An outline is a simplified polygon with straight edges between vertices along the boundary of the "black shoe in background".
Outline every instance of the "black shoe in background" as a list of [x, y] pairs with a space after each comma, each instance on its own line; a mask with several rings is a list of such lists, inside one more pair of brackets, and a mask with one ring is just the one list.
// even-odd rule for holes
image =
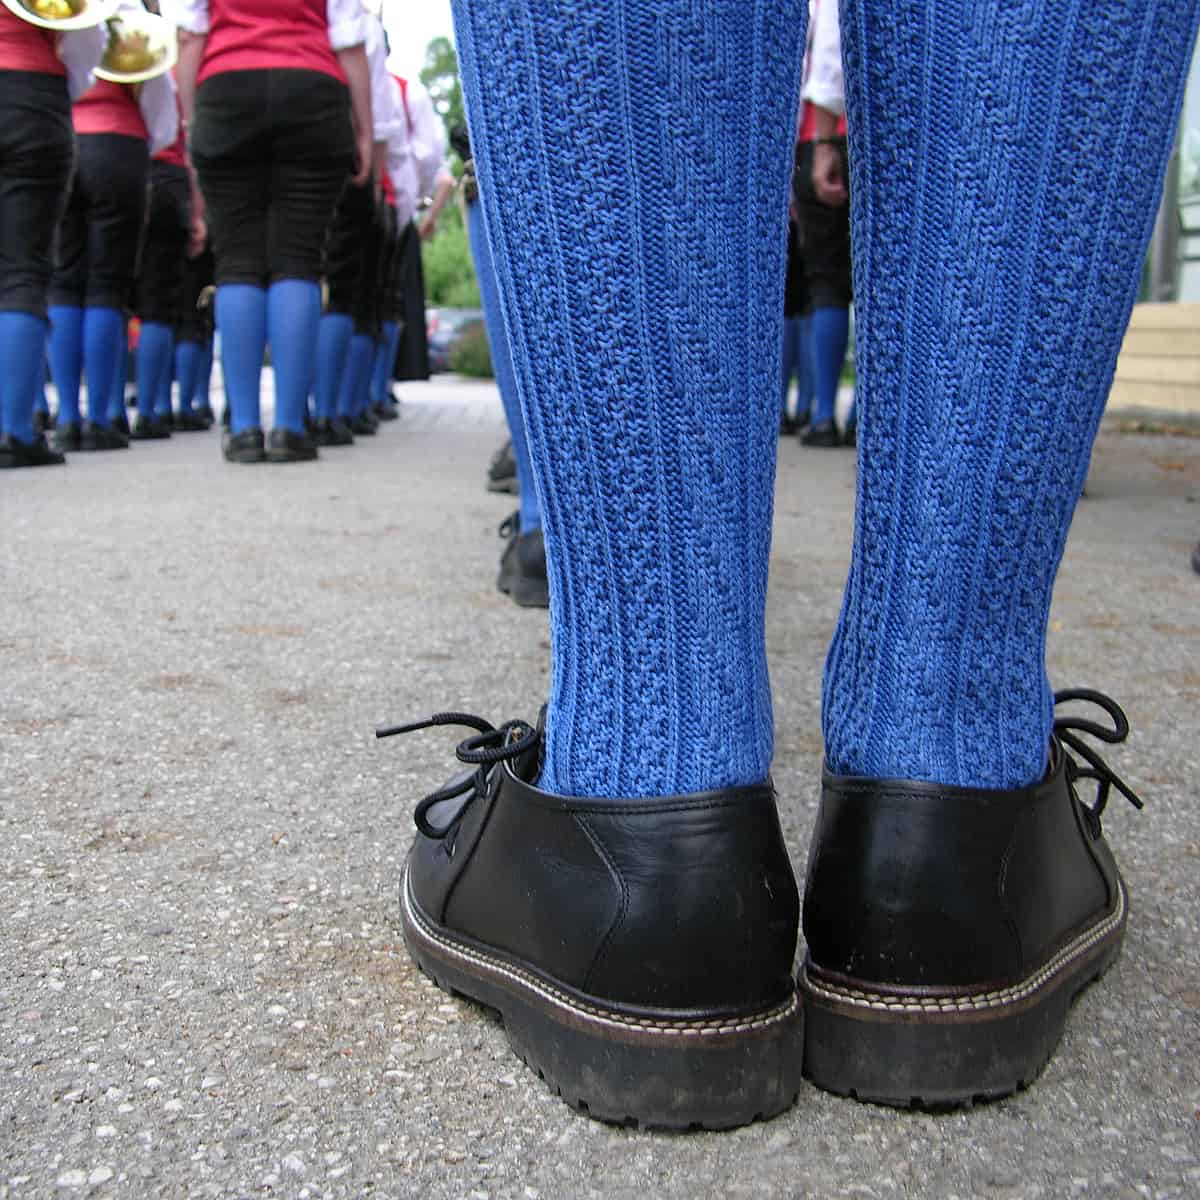
[[207, 404], [196, 407], [193, 411], [205, 421], [205, 428], [211, 428], [215, 421], [215, 415], [213, 410], [210, 405]]
[[316, 418], [313, 439], [318, 446], [345, 446], [352, 445], [355, 439], [352, 432], [342, 419], [338, 417], [332, 418]]
[[794, 436], [797, 431], [797, 425], [795, 419], [785, 411], [781, 413], [780, 419], [779, 430], [780, 436]]
[[378, 421], [383, 422], [395, 421], [399, 418], [399, 414], [394, 407], [385, 401], [381, 401], [371, 405], [371, 411]]
[[33, 427], [36, 434], [43, 434], [52, 431], [56, 425], [56, 418], [54, 414], [48, 411], [39, 409], [34, 412]]
[[212, 422], [208, 420], [197, 410], [181, 410], [174, 418], [174, 431], [179, 432], [191, 432], [206, 431]]
[[112, 419], [112, 428], [127, 437], [131, 435], [131, 427], [126, 412], [123, 410]]
[[827, 420], [810, 426], [800, 438], [801, 444], [806, 447], [827, 448], [837, 448], [840, 444], [840, 437], [836, 425], [833, 420]]
[[497, 582], [498, 590], [507, 595], [521, 607], [549, 608], [548, 580], [543, 533], [540, 527], [523, 533], [519, 532], [519, 513], [513, 512], [499, 527], [499, 535], [508, 539], [502, 555]]
[[273, 463], [289, 463], [315, 460], [318, 456], [317, 443], [306, 433], [296, 433], [285, 428], [274, 428], [268, 436], [266, 446], [266, 458]]
[[246, 464], [260, 463], [266, 461], [263, 430], [254, 426], [235, 435], [227, 431], [222, 437], [222, 453], [227, 462]]
[[515, 457], [510, 438], [494, 454], [490, 462], [487, 473], [487, 490], [492, 492], [516, 495], [519, 491]]
[[171, 438], [171, 431], [158, 416], [138, 414], [135, 419], [129, 437], [133, 440], [137, 441], [152, 440], [165, 440]]
[[104, 451], [125, 449], [129, 448], [129, 438], [117, 429], [97, 426], [89, 421], [84, 421], [81, 426], [78, 450], [82, 452]]
[[62, 452], [51, 448], [42, 432], [38, 432], [32, 442], [27, 442], [10, 435], [0, 436], [0, 469], [13, 469], [57, 465], [64, 465], [67, 459]]
[[66, 422], [58, 425], [55, 431], [54, 444], [57, 450], [69, 453], [79, 451], [81, 443], [81, 431], [82, 427], [80, 422]]
[[378, 431], [378, 424], [367, 412], [360, 412], [344, 420], [346, 425], [355, 436], [375, 436]]

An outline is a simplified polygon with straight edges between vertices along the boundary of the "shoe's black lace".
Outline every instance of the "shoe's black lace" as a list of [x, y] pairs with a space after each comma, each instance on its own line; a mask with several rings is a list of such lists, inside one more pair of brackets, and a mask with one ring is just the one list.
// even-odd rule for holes
[[[410, 723], [376, 729], [376, 738], [382, 738], [443, 725], [459, 725], [478, 730], [477, 734], [460, 742], [456, 749], [456, 757], [465, 764], [476, 766], [476, 770], [432, 793], [420, 801], [414, 815], [416, 826], [423, 835], [440, 841], [455, 833], [474, 799], [487, 791], [490, 770], [498, 763], [515, 759], [537, 745], [539, 733], [522, 720], [508, 721], [496, 727], [481, 718], [468, 713], [446, 712]], [[428, 815], [433, 806], [460, 796], [468, 796], [447, 825], [435, 826], [429, 821]]]
[[497, 531], [500, 538], [511, 540], [519, 534], [520, 530], [520, 514], [518, 510], [508, 515], [500, 524]]
[[1086, 734], [1108, 744], [1118, 744], [1126, 740], [1130, 730], [1126, 715], [1119, 705], [1109, 697], [1094, 689], [1063, 689], [1054, 694], [1055, 706], [1072, 701], [1081, 701], [1095, 704], [1112, 719], [1112, 728], [1072, 713], [1056, 716], [1053, 723], [1053, 731], [1058, 740], [1070, 753], [1065, 753], [1065, 766], [1068, 782], [1077, 795], [1076, 783], [1083, 780], [1093, 780], [1097, 786], [1095, 802], [1084, 807], [1096, 833], [1100, 833], [1100, 820], [1113, 786], [1138, 810], [1144, 807], [1142, 800], [1104, 761], [1099, 754], [1082, 740], [1080, 734]]

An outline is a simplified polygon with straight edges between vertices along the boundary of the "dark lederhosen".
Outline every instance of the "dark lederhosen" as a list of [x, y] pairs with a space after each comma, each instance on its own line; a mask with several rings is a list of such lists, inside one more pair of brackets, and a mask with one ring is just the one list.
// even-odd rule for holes
[[378, 336], [380, 317], [380, 296], [385, 262], [382, 206], [376, 204], [374, 182], [370, 180], [364, 185], [345, 184], [329, 232], [326, 249], [326, 275], [328, 286], [327, 311], [353, 317], [355, 333], [373, 337]]
[[380, 287], [380, 319], [398, 324], [403, 320], [403, 310], [400, 266], [398, 217], [395, 208], [388, 202], [382, 206], [383, 249], [382, 262], [382, 275]]
[[400, 318], [402, 326], [394, 378], [402, 381], [428, 379], [430, 375], [424, 301], [424, 289], [420, 240], [416, 224], [410, 221], [399, 233], [397, 251], [400, 294]]
[[222, 72], [205, 79], [198, 87], [191, 150], [206, 202], [208, 223], [215, 257], [217, 283], [265, 286], [282, 279], [320, 280], [325, 233], [345, 179], [354, 165], [354, 141], [348, 88], [334, 77], [315, 71], [273, 68]]
[[77, 135], [77, 167], [64, 214], [58, 228], [56, 266], [50, 289], [51, 304], [127, 309], [131, 304], [145, 209], [150, 150], [144, 139], [123, 134], [89, 133]]
[[[849, 204], [831, 208], [817, 199], [812, 183], [813, 146], [811, 142], [802, 142], [798, 150], [793, 181], [793, 193], [798, 214], [805, 274], [812, 308], [848, 308], [853, 298], [851, 270]], [[845, 138], [838, 141], [838, 150], [842, 159], [843, 180], [849, 181]]]
[[53, 271], [52, 247], [55, 230], [64, 207], [76, 147], [66, 78], [45, 74], [3, 69], [0, 73], [0, 310], [26, 312], [45, 319], [48, 289]]
[[176, 342], [192, 342], [205, 345], [212, 339], [214, 324], [211, 292], [206, 296], [204, 291], [214, 285], [214, 261], [211, 248], [207, 246], [197, 257], [184, 259], [182, 266], [182, 304], [180, 318], [176, 333]]
[[800, 232], [798, 222], [789, 219], [788, 226], [787, 253], [784, 296], [784, 318], [805, 317], [812, 309], [805, 272], [804, 257], [800, 239]]
[[144, 238], [137, 281], [135, 311], [141, 320], [175, 327], [180, 322], [184, 303], [184, 267], [191, 220], [191, 199], [189, 175], [186, 168], [172, 163], [155, 161], [150, 164], [150, 189]]

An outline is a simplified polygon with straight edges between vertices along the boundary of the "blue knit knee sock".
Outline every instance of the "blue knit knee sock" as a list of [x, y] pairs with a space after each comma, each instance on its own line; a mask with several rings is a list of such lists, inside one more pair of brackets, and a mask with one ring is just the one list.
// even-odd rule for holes
[[174, 370], [178, 384], [180, 412], [195, 411], [197, 384], [206, 351], [202, 344], [192, 341], [179, 341], [175, 343]]
[[108, 408], [108, 415], [110, 423], [116, 421], [125, 411], [125, 397], [128, 374], [128, 352], [126, 343], [122, 347], [118, 356], [116, 375], [110, 393]]
[[326, 313], [320, 320], [318, 339], [318, 352], [315, 382], [315, 408], [317, 419], [332, 419], [338, 412], [338, 401], [349, 352], [350, 341], [353, 335], [353, 320], [349, 315], [337, 313]]
[[519, 487], [519, 520], [521, 533], [542, 526], [541, 514], [509, 342], [502, 311], [494, 264], [480, 205], [474, 202], [467, 209], [468, 236], [481, 295], [492, 366], [511, 437]]
[[813, 413], [814, 425], [834, 418], [837, 394], [842, 369], [845, 361], [849, 331], [849, 310], [845, 308], [820, 308], [814, 310], [811, 319], [811, 364], [815, 407]]
[[253, 285], [225, 284], [216, 289], [216, 318], [222, 344], [222, 363], [227, 403], [230, 407], [231, 432], [236, 434], [250, 428], [261, 427], [260, 400], [260, 386], [267, 334], [267, 291]]
[[83, 358], [87, 387], [87, 407], [89, 420], [96, 426], [107, 427], [110, 422], [110, 410], [113, 398], [120, 386], [122, 357], [127, 351], [125, 317], [119, 309], [89, 306], [84, 309], [83, 330]]
[[766, 777], [772, 752], [772, 716], [765, 658], [764, 615], [778, 410], [787, 200], [807, 0], [727, 0], [702, 6], [686, 0], [624, 5], [617, 21], [608, 6], [564, 0], [455, 0], [456, 29], [481, 194], [534, 470], [541, 486], [551, 594], [552, 676], [542, 785], [559, 793], [640, 797], [758, 782]]
[[48, 324], [44, 319], [20, 311], [2, 311], [0, 315], [0, 431], [27, 444], [34, 439], [33, 414], [44, 365]]
[[83, 308], [74, 306], [53, 306], [49, 309], [50, 331], [47, 346], [52, 379], [58, 398], [57, 420], [60, 426], [80, 423], [80, 393], [83, 365]]
[[1196, 0], [1042, 0], [990, 7], [984, 20], [973, 0], [942, 2], [933, 21], [923, 0], [850, 0], [843, 6], [858, 327], [859, 473], [854, 553], [840, 621], [826, 666], [823, 717], [828, 762], [835, 771], [994, 788], [1025, 786], [1043, 773], [1053, 713], [1043, 654], [1051, 590], [1137, 287], [1200, 10]]
[[275, 426], [297, 433], [304, 433], [309, 393], [313, 387], [317, 365], [318, 332], [321, 319], [321, 292], [318, 283], [302, 280], [288, 279], [271, 284], [267, 294], [268, 332], [275, 378]]
[[214, 361], [214, 351], [213, 342], [210, 338], [203, 346], [203, 353], [193, 393], [193, 405], [197, 407], [211, 407], [210, 394], [211, 378]]
[[354, 333], [351, 338], [340, 386], [337, 408], [338, 414], [348, 418], [360, 414], [367, 406], [371, 371], [374, 355], [374, 341], [369, 335]]
[[399, 325], [392, 321], [383, 321], [381, 327], [381, 333], [376, 343], [371, 382], [371, 404], [382, 404], [387, 402], [390, 394], [392, 378], [399, 339]]
[[796, 416], [801, 417], [811, 414], [815, 399], [814, 372], [812, 355], [813, 315], [809, 314], [799, 318], [799, 351], [796, 372], [797, 385]]
[[[135, 366], [138, 416], [148, 419], [161, 409], [161, 398], [165, 376], [168, 399], [170, 383], [170, 365], [173, 352], [173, 331], [168, 325], [157, 323], [143, 323], [139, 338]], [[170, 411], [169, 398], [165, 410]]]

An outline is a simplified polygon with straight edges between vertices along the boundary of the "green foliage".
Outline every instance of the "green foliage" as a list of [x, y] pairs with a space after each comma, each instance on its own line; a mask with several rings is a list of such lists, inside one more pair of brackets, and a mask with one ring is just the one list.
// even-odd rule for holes
[[427, 306], [434, 307], [479, 308], [481, 302], [462, 214], [457, 205], [450, 204], [442, 211], [435, 235], [421, 246]]
[[[465, 128], [466, 120], [456, 52], [450, 39], [443, 36], [432, 39], [426, 48], [425, 63], [419, 74], [420, 80], [429, 93], [435, 108], [441, 117], [449, 138], [457, 128]], [[450, 157], [455, 176], [461, 177], [462, 164], [457, 155], [452, 153]]]
[[467, 329], [452, 349], [449, 358], [451, 370], [462, 375], [480, 378], [493, 378], [494, 374], [490, 356], [485, 327], [482, 323]]

